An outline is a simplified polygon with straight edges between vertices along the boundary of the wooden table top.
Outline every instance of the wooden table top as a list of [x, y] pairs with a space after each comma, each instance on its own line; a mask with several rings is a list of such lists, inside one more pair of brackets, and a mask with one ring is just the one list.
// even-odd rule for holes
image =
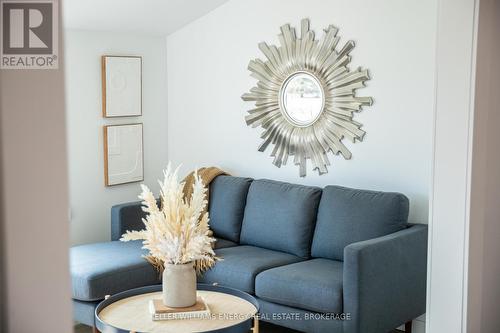
[[98, 316], [104, 323], [127, 331], [150, 332], [180, 333], [185, 332], [201, 332], [224, 328], [233, 326], [251, 318], [257, 313], [257, 308], [250, 302], [242, 298], [222, 292], [202, 290], [197, 290], [198, 295], [204, 298], [210, 309], [211, 314], [211, 318], [185, 319], [181, 319], [161, 321], [153, 321], [149, 309], [149, 301], [152, 299], [162, 299], [162, 292], [151, 292], [128, 297], [121, 299], [106, 306], [99, 312]]

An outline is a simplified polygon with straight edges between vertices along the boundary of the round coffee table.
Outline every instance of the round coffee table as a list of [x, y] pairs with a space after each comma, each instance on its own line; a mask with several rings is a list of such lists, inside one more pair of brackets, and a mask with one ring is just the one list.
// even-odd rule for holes
[[214, 285], [198, 284], [198, 295], [203, 297], [209, 306], [211, 313], [211, 318], [193, 319], [182, 319], [159, 321], [153, 321], [149, 309], [149, 300], [154, 299], [161, 299], [162, 285], [156, 285], [138, 288], [119, 293], [107, 298], [96, 306], [95, 315], [96, 326], [99, 331], [107, 333], [142, 332], [160, 332], [164, 333], [201, 332], [234, 333], [247, 333], [251, 330], [253, 322], [253, 332], [258, 333], [258, 323], [257, 314], [259, 310], [259, 305], [255, 298], [244, 292], [235, 289]]

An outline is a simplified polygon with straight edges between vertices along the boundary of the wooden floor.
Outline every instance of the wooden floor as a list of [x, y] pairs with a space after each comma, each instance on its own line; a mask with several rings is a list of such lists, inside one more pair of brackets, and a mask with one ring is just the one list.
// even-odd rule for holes
[[[286, 328], [270, 324], [265, 322], [261, 322], [260, 325], [260, 332], [263, 333], [300, 333], [300, 332]], [[92, 333], [92, 329], [88, 326], [82, 325], [80, 324], [75, 326], [75, 328], [74, 333]], [[389, 333], [399, 333], [404, 331], [395, 330], [394, 331]]]

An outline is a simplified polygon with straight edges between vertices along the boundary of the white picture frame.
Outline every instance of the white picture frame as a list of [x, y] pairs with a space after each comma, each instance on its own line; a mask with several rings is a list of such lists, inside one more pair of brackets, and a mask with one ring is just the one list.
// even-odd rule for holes
[[143, 123], [134, 123], [136, 124], [108, 125], [103, 127], [104, 155], [104, 178], [106, 186], [109, 186], [144, 181], [144, 167], [143, 163], [144, 159], [143, 148]]
[[136, 117], [142, 115], [142, 56], [128, 56], [104, 55], [101, 57], [102, 71], [102, 113], [104, 118], [125, 117]]

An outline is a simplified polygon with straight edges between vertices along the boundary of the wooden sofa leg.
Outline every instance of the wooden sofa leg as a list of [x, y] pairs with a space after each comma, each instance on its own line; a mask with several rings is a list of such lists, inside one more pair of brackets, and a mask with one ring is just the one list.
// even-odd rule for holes
[[98, 329], [94, 326], [92, 328], [92, 333], [100, 333]]
[[259, 333], [259, 320], [257, 314], [254, 318], [254, 325], [252, 329], [252, 333]]
[[412, 321], [408, 321], [410, 322], [406, 322], [405, 325], [405, 333], [411, 333], [412, 331]]

